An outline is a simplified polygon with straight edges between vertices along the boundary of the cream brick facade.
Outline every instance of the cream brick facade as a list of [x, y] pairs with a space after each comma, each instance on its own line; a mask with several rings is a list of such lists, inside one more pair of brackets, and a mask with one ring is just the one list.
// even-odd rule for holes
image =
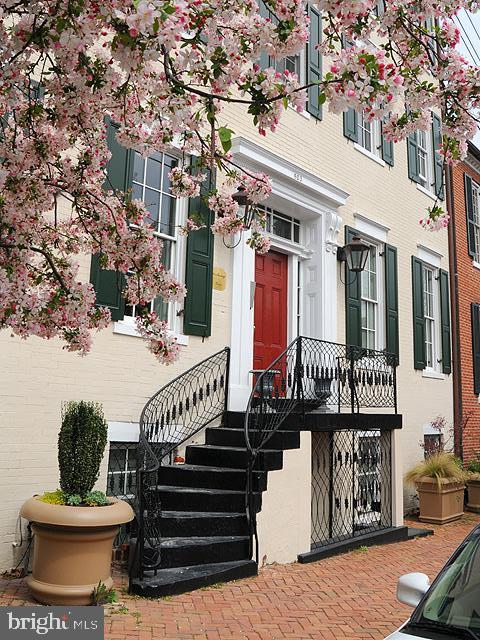
[[[96, 336], [92, 352], [84, 358], [63, 351], [58, 341], [46, 342], [36, 338], [23, 341], [4, 332], [0, 333], [0, 392], [2, 488], [0, 496], [0, 568], [10, 568], [14, 562], [13, 542], [18, 541], [18, 511], [22, 502], [32, 494], [57, 488], [56, 440], [60, 422], [60, 405], [63, 400], [86, 399], [102, 402], [107, 420], [136, 423], [145, 401], [172, 377], [231, 342], [232, 301], [239, 292], [232, 289], [233, 253], [216, 238], [214, 265], [225, 269], [227, 275], [225, 291], [213, 291], [212, 336], [204, 340], [190, 336], [179, 363], [170, 367], [160, 366], [146, 350], [141, 338], [115, 333], [113, 326]], [[443, 269], [448, 269], [447, 232], [427, 233], [417, 223], [433, 200], [408, 179], [406, 145], [402, 143], [395, 146], [395, 166], [390, 168], [362, 154], [343, 135], [341, 117], [329, 114], [320, 122], [288, 110], [276, 134], [262, 138], [253, 130], [246, 115], [239, 109], [231, 107], [224, 118], [235, 133], [298, 167], [296, 180], [301, 189], [303, 172], [319, 177], [350, 195], [338, 211], [344, 224], [356, 227], [356, 213], [384, 227], [390, 244], [398, 249], [399, 290], [400, 364], [398, 371], [399, 412], [404, 415], [404, 429], [395, 436], [396, 465], [395, 472], [400, 487], [402, 472], [424, 455], [419, 443], [423, 438], [423, 426], [439, 414], [452, 421], [452, 386], [450, 376], [427, 377], [413, 368], [411, 257], [419, 255], [419, 245], [432, 249]], [[260, 516], [259, 529], [264, 534], [261, 549], [267, 560], [293, 560], [298, 552], [307, 551], [305, 546], [309, 524], [309, 457], [302, 468], [301, 456], [309, 456], [310, 438], [303, 438], [300, 453], [288, 453], [283, 471], [276, 472], [264, 499], [266, 511]], [[297, 535], [290, 534], [289, 523], [272, 533], [267, 514], [278, 514], [285, 502], [281, 487], [289, 487], [293, 503], [298, 492], [307, 497]], [[337, 270], [336, 340], [345, 341], [344, 286], [340, 281], [340, 266]], [[88, 278], [89, 260], [82, 262], [83, 277]], [[400, 520], [402, 507], [397, 499], [396, 520]], [[342, 224], [338, 240], [340, 246], [344, 244]], [[99, 483], [105, 482], [105, 472]]]

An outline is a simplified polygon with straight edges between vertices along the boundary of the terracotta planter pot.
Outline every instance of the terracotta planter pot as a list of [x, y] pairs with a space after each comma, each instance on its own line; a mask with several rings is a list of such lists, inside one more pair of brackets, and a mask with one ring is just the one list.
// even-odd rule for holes
[[425, 477], [416, 485], [420, 503], [420, 512], [419, 521], [437, 524], [442, 524], [453, 521], [462, 517], [463, 513], [464, 497], [465, 484], [449, 481], [442, 478], [440, 487], [436, 479]]
[[44, 503], [34, 496], [25, 502], [20, 511], [21, 515], [32, 523], [34, 538], [34, 549], [32, 574], [27, 581], [33, 595], [36, 600], [44, 604], [57, 605], [90, 605], [93, 590], [101, 580], [109, 589], [112, 585], [111, 568], [112, 546], [121, 524], [131, 521], [135, 515], [127, 502], [111, 499], [111, 505], [100, 507], [76, 507]]
[[480, 513], [480, 479], [471, 479], [467, 481], [468, 497], [467, 509], [476, 513]]

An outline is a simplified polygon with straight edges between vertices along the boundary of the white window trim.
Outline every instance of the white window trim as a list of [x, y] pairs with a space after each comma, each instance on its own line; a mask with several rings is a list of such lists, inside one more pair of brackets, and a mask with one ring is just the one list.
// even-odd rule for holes
[[480, 270], [480, 263], [474, 260], [472, 260], [472, 266], [475, 268]]
[[[163, 236], [167, 239], [171, 239], [174, 246], [172, 249], [173, 253], [173, 274], [175, 278], [181, 282], [185, 282], [185, 267], [186, 245], [187, 238], [178, 232], [176, 236], [173, 240], [170, 236]], [[181, 319], [178, 313], [183, 307], [183, 302], [169, 302], [168, 324], [170, 328], [168, 335], [177, 339], [177, 343], [182, 346], [188, 346], [189, 342], [189, 336], [181, 333]], [[114, 322], [113, 329], [113, 333], [139, 338], [143, 338], [136, 328], [135, 318], [131, 316], [125, 316], [122, 320]], [[176, 227], [184, 225], [188, 216], [188, 198], [177, 198], [176, 213]], [[157, 234], [161, 240], [163, 234]]]
[[385, 161], [381, 158], [381, 155], [377, 155], [370, 151], [366, 149], [358, 143], [354, 143], [353, 145], [355, 150], [361, 153], [378, 164], [383, 167], [387, 166], [386, 165]]
[[[429, 197], [433, 200], [437, 200], [437, 197], [435, 193], [435, 187], [434, 160], [435, 162], [433, 147], [432, 132], [430, 126], [425, 132], [426, 156], [426, 164], [427, 174], [426, 179], [427, 185], [423, 186], [422, 184], [416, 183], [417, 189]], [[417, 141], [417, 150], [418, 148], [418, 139]]]
[[417, 183], [416, 186], [419, 191], [434, 201], [436, 201], [437, 197], [434, 193], [434, 192], [427, 189], [420, 184]]
[[108, 442], [138, 442], [139, 438], [139, 422], [108, 421]]
[[[439, 267], [425, 262], [425, 267], [433, 272], [433, 282], [434, 288], [433, 292], [434, 300], [434, 310], [435, 332], [434, 336], [435, 340], [434, 347], [434, 355], [435, 361], [433, 367], [426, 367], [422, 371], [422, 376], [426, 378], [445, 379], [445, 375], [442, 372], [442, 363], [439, 359], [441, 343], [441, 320], [440, 291]], [[422, 283], [422, 295], [424, 295], [423, 282]]]
[[418, 242], [417, 247], [417, 255], [418, 259], [425, 263], [428, 267], [436, 269], [440, 269], [443, 255], [435, 250], [430, 248]]
[[[384, 259], [385, 247], [384, 243], [372, 238], [366, 237], [362, 237], [365, 243], [376, 248], [377, 289], [376, 315], [375, 336], [375, 350], [383, 350], [386, 346], [385, 310], [385, 293], [384, 270]], [[360, 293], [360, 301], [363, 301], [362, 293]]]
[[390, 228], [363, 215], [363, 214], [357, 212], [354, 213], [355, 223], [355, 229], [359, 232], [365, 234], [379, 243], [387, 243], [388, 239], [388, 235]]

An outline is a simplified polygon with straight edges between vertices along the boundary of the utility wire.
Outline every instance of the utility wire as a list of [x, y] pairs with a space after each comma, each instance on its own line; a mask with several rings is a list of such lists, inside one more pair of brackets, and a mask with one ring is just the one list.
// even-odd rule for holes
[[470, 23], [476, 35], [479, 44], [480, 42], [480, 35], [470, 14], [467, 10], [466, 12], [465, 12]]
[[473, 62], [478, 65], [480, 64], [480, 58], [476, 53], [476, 49], [471, 40], [460, 19], [459, 14], [454, 18], [458, 23], [461, 29], [463, 38], [463, 43], [465, 47], [469, 53], [471, 57]]

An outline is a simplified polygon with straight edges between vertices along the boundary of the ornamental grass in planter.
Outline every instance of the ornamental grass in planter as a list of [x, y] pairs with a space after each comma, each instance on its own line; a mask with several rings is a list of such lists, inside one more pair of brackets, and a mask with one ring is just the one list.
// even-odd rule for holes
[[133, 511], [127, 502], [107, 497], [103, 492], [94, 490], [107, 441], [107, 425], [100, 404], [81, 401], [65, 403], [62, 412], [62, 425], [58, 440], [58, 458], [60, 474], [60, 489], [28, 499], [21, 508], [21, 515], [31, 521], [34, 538], [34, 549], [32, 575], [27, 579], [34, 598], [43, 604], [66, 605], [90, 605], [94, 589], [101, 583], [108, 589], [112, 587], [111, 568], [112, 546], [120, 525], [133, 520]]
[[406, 481], [415, 485], [418, 493], [420, 505], [420, 514], [419, 519], [424, 522], [442, 524], [458, 519], [463, 515], [464, 492], [467, 475], [458, 459], [453, 454], [441, 451], [431, 455], [413, 467], [405, 476]]

